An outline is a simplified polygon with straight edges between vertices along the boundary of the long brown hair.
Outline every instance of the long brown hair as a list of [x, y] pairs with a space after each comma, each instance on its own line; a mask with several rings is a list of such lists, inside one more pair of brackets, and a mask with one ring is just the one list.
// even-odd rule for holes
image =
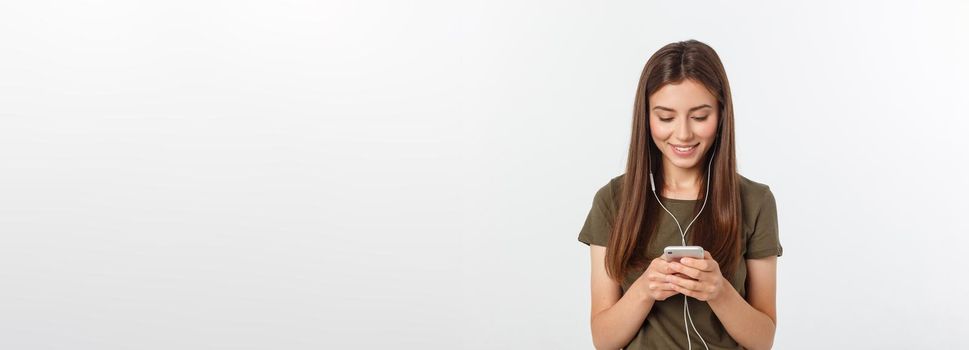
[[[719, 135], [702, 162], [705, 175], [710, 156], [714, 157], [712, 165], [710, 195], [707, 206], [687, 232], [688, 244], [701, 246], [710, 253], [718, 263], [724, 276], [730, 279], [740, 261], [741, 209], [739, 179], [736, 168], [733, 106], [727, 76], [718, 55], [710, 46], [695, 40], [670, 43], [661, 48], [648, 59], [642, 72], [635, 97], [630, 147], [619, 207], [605, 256], [607, 273], [616, 281], [622, 282], [628, 271], [648, 265], [652, 257], [646, 256], [647, 248], [656, 231], [660, 215], [666, 215], [650, 192], [649, 183], [650, 163], [658, 189], [663, 189], [662, 154], [652, 140], [649, 119], [649, 96], [665, 85], [691, 79], [703, 85], [719, 100]], [[706, 194], [701, 190], [694, 212], [699, 209]], [[701, 176], [701, 189], [706, 187], [706, 176]]]

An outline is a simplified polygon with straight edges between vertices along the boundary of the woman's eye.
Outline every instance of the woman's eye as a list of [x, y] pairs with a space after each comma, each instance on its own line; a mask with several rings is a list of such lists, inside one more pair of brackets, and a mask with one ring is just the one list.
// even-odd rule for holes
[[694, 119], [699, 121], [703, 121], [707, 119], [708, 115], [700, 117], [694, 117]]
[[660, 121], [665, 122], [669, 122], [673, 120], [675, 118], [659, 118]]

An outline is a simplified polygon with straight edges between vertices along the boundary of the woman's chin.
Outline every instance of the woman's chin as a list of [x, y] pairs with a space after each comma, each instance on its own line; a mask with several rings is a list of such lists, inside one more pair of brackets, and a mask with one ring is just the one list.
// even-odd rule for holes
[[697, 164], [697, 163], [693, 162], [695, 163], [687, 163], [683, 164], [673, 163], [674, 166], [681, 169], [682, 170], [690, 170], [696, 168]]
[[695, 159], [675, 159], [671, 161], [673, 166], [681, 169], [682, 170], [691, 170], [697, 168], [699, 165], [699, 161]]

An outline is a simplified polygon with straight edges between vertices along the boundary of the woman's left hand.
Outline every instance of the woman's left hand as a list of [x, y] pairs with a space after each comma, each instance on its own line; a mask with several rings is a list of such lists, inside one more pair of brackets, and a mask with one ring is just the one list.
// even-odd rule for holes
[[682, 258], [679, 263], [675, 262], [670, 262], [670, 268], [674, 271], [690, 277], [691, 278], [685, 278], [673, 275], [668, 276], [668, 280], [676, 291], [682, 294], [704, 301], [710, 301], [718, 298], [726, 287], [731, 287], [722, 274], [718, 264], [712, 257], [708, 251], [704, 251], [704, 259], [687, 258], [687, 257]]

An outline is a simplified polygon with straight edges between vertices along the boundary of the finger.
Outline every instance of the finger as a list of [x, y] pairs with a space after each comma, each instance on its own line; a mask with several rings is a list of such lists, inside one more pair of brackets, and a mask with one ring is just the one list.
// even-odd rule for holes
[[667, 276], [669, 276], [668, 274], [664, 274], [659, 272], [652, 272], [646, 276], [648, 280], [652, 281], [661, 282], [666, 282], [668, 281]]
[[701, 271], [697, 269], [681, 264], [677, 263], [673, 263], [669, 265], [671, 265], [671, 269], [676, 272], [683, 274], [693, 279], [700, 279]]
[[661, 296], [665, 298], [668, 298], [675, 295], [680, 294], [680, 293], [674, 290], [672, 286], [670, 286], [670, 290], [662, 292], [661, 291]]
[[668, 261], [667, 263], [663, 264], [663, 265], [659, 270], [666, 274], [673, 274], [675, 271], [672, 270]]
[[712, 270], [711, 264], [712, 258], [707, 258], [700, 260], [693, 258], [683, 257], [679, 263], [699, 270], [708, 272]]
[[702, 286], [697, 280], [687, 279], [671, 275], [668, 277], [670, 278], [669, 282], [673, 283], [673, 284], [687, 289], [694, 290], [699, 290]]
[[676, 276], [685, 279], [692, 280], [693, 278], [687, 275], [680, 273], [666, 274], [657, 273], [651, 274], [645, 276], [649, 281], [660, 282], [664, 282], [664, 283], [669, 281], [667, 276]]
[[695, 298], [699, 299], [699, 293], [695, 291], [687, 289], [681, 286], [675, 285], [674, 283], [673, 287], [676, 292]]
[[715, 269], [713, 268], [716, 263], [715, 259], [714, 259], [709, 251], [704, 250], [704, 260], [705, 266], [702, 266], [704, 271], [712, 271]]
[[662, 292], [671, 291], [673, 290], [673, 288], [669, 282], [650, 282], [648, 285], [648, 289], [656, 291], [657, 290]]

